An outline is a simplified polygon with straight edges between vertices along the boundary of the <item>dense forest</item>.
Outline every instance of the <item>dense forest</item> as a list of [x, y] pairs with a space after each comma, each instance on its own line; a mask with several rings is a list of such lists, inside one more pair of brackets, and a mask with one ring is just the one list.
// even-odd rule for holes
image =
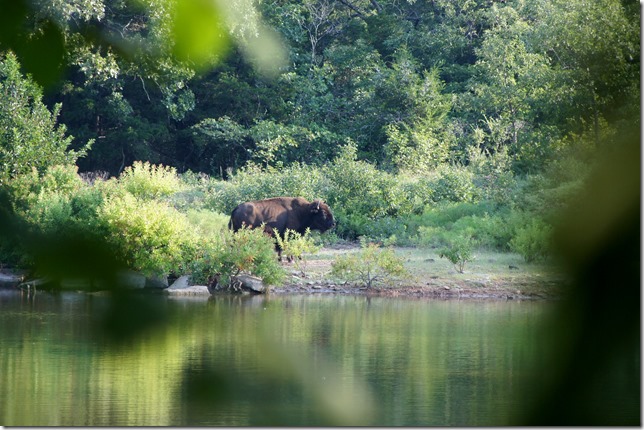
[[[605, 0], [428, 1], [392, 0], [241, 1], [219, 6], [220, 27], [211, 68], [162, 49], [168, 42], [172, 1], [77, 0], [35, 3], [24, 11], [24, 37], [53, 33], [60, 38], [59, 80], [47, 88], [44, 101], [51, 108], [60, 102], [58, 122], [65, 125], [75, 150], [93, 140], [87, 155], [77, 160], [81, 171], [106, 171], [115, 176], [138, 159], [221, 177], [250, 163], [278, 167], [296, 162], [319, 165], [334, 158], [347, 143], [356, 145], [358, 159], [366, 160], [387, 171], [428, 172], [442, 164], [469, 164], [473, 157], [507, 151], [514, 174], [537, 172], [570, 149], [596, 145], [624, 126], [639, 121], [640, 79], [639, 4], [633, 1]], [[257, 50], [268, 50], [274, 63], [257, 60]], [[199, 37], [209, 38], [201, 23], [192, 23]]]
[[[37, 234], [68, 231], [69, 226], [113, 241], [129, 259], [128, 265], [168, 273], [189, 260], [177, 244], [191, 241], [190, 252], [205, 251], [183, 235], [189, 223], [207, 224], [208, 212], [226, 214], [241, 201], [281, 194], [323, 198], [337, 211], [337, 235], [350, 240], [359, 237], [427, 245], [454, 244], [465, 237], [480, 246], [521, 252], [527, 260], [544, 257], [554, 211], [570, 203], [593, 165], [629, 136], [640, 136], [640, 5], [631, 0], [432, 0], [243, 0], [232, 2], [155, 0], [131, 1], [118, 0], [26, 1], [8, 2], [0, 22], [0, 182], [13, 214]], [[17, 261], [29, 251], [4, 244], [3, 260]], [[138, 259], [150, 259], [150, 249], [161, 249], [158, 261], [142, 263]], [[157, 229], [141, 231], [152, 220], [158, 220]]]

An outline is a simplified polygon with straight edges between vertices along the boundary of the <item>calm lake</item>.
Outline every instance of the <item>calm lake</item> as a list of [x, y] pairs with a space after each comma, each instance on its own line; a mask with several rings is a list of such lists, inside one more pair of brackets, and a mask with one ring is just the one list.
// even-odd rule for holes
[[[529, 384], [538, 375], [534, 365], [546, 336], [540, 323], [554, 305], [549, 302], [422, 300], [344, 296], [310, 296], [177, 298], [145, 296], [128, 305], [101, 295], [74, 293], [38, 293], [33, 299], [15, 292], [0, 291], [0, 424], [12, 426], [154, 426], [375, 425], [390, 426], [501, 425], [512, 423], [525, 412]], [[140, 326], [142, 320], [144, 328], [131, 333], [130, 326]]]

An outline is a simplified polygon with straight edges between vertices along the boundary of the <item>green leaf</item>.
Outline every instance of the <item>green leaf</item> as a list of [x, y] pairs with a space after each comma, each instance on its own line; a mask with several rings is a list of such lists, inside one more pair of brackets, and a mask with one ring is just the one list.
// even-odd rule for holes
[[174, 39], [173, 54], [178, 60], [191, 63], [198, 69], [203, 69], [216, 63], [228, 50], [230, 43], [229, 36], [221, 12], [215, 2], [206, 0], [183, 0], [177, 2], [173, 16], [172, 31]]

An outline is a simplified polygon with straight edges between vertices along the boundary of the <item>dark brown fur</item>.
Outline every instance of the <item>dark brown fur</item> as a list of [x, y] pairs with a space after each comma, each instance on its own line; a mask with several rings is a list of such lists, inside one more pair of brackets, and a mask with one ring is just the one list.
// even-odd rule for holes
[[[290, 229], [303, 235], [307, 228], [324, 232], [335, 226], [335, 220], [329, 206], [317, 198], [312, 203], [301, 197], [278, 197], [269, 199], [246, 202], [237, 206], [232, 212], [228, 227], [236, 232], [245, 225], [251, 228], [256, 228], [264, 224], [264, 231], [272, 237], [276, 231], [283, 240], [286, 229]], [[276, 249], [280, 255], [280, 250], [276, 244]]]

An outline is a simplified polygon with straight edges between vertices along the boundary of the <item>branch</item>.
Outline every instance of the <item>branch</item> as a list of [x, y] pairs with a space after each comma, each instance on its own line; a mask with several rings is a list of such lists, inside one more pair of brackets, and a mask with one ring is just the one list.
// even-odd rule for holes
[[358, 17], [359, 17], [364, 20], [366, 19], [366, 17], [364, 13], [359, 9], [347, 1], [345, 0], [339, 0], [340, 2], [341, 3], [348, 7], [356, 13]]

